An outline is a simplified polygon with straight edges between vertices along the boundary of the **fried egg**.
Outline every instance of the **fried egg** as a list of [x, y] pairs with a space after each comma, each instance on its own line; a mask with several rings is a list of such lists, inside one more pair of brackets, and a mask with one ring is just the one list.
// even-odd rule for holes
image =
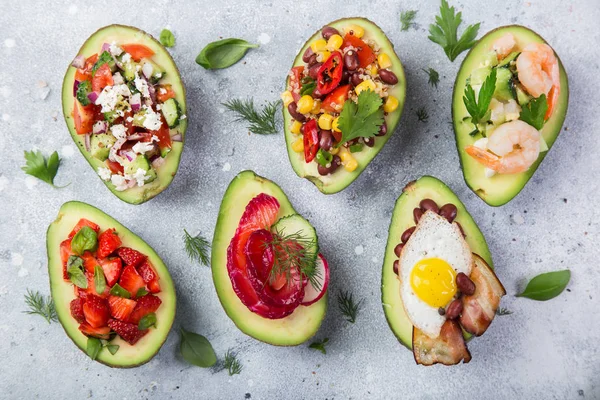
[[456, 276], [460, 271], [470, 276], [473, 260], [470, 248], [456, 223], [450, 223], [443, 217], [432, 211], [426, 211], [421, 218], [415, 230], [403, 248], [399, 259], [398, 274], [400, 281], [400, 293], [405, 311], [413, 325], [432, 338], [438, 338], [442, 325], [447, 319], [438, 313], [439, 307], [445, 308], [457, 295]]

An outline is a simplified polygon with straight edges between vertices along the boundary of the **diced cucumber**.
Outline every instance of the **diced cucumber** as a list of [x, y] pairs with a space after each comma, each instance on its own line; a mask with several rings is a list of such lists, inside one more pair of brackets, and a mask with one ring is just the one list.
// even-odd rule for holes
[[510, 63], [516, 59], [520, 53], [521, 52], [512, 52], [498, 63], [498, 68], [506, 68], [510, 66]]
[[160, 153], [162, 158], [164, 158], [170, 153], [171, 149], [170, 147], [164, 147], [160, 149]]
[[142, 71], [145, 69], [144, 64], [149, 64], [152, 68], [152, 72], [149, 80], [152, 84], [156, 83], [165, 76], [166, 72], [166, 71], [157, 64], [154, 62], [150, 60], [144, 60], [142, 63]]
[[137, 69], [137, 65], [139, 65], [135, 62], [131, 60], [123, 64], [123, 66], [124, 71], [123, 72], [125, 78], [128, 82], [132, 82], [135, 80]]
[[115, 61], [111, 54], [107, 51], [103, 51], [105, 52], [102, 52], [98, 59], [92, 68], [92, 74], [96, 74], [94, 73], [103, 65], [107, 63], [112, 73], [113, 72], [115, 72], [117, 68]]
[[151, 166], [149, 161], [145, 155], [139, 154], [136, 158], [129, 162], [124, 165], [124, 173], [127, 174], [134, 175], [137, 171], [139, 169], [146, 171], [146, 176], [151, 178], [145, 181], [147, 183], [152, 182], [157, 177], [156, 172]]
[[471, 86], [482, 85], [485, 80], [487, 77], [491, 72], [491, 68], [489, 67], [484, 67], [474, 70], [471, 74], [470, 78], [470, 82]]
[[108, 158], [110, 149], [116, 141], [116, 139], [113, 135], [109, 134], [92, 134], [90, 140], [90, 154], [95, 158], [104, 161]]
[[511, 99], [516, 99], [516, 95], [514, 92], [513, 76], [510, 70], [506, 68], [496, 68], [497, 73], [496, 86], [495, 88], [494, 97], [498, 99], [503, 101], [507, 101]]
[[527, 94], [520, 84], [516, 84], [515, 87], [516, 94], [517, 100], [520, 106], [524, 106], [528, 104], [532, 98], [529, 94]]
[[178, 102], [173, 97], [164, 102], [161, 109], [163, 115], [169, 127], [172, 128], [176, 127], [179, 123], [181, 115], [181, 111]]
[[144, 123], [146, 118], [146, 109], [142, 108], [135, 115], [134, 113], [132, 124], [135, 126], [140, 127], [144, 127]]
[[117, 111], [116, 110], [112, 110], [114, 111], [111, 111], [103, 113], [104, 117], [104, 120], [112, 124], [119, 116]]
[[493, 67], [497, 65], [498, 63], [497, 53], [494, 51], [489, 51], [491, 52], [487, 53], [483, 60], [483, 65], [487, 67]]
[[286, 236], [296, 234], [301, 238], [301, 244], [307, 251], [307, 255], [315, 261], [319, 250], [317, 233], [314, 227], [304, 218], [298, 214], [294, 214], [280, 219], [271, 227], [271, 231], [282, 236]]
[[76, 93], [77, 100], [79, 101], [82, 106], [86, 106], [90, 104], [90, 99], [89, 101], [88, 95], [92, 90], [91, 84], [89, 80], [85, 80], [85, 81], [79, 83]]

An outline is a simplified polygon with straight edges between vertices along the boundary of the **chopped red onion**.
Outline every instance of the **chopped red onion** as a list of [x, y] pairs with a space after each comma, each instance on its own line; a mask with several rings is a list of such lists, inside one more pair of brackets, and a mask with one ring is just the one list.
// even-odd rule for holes
[[165, 159], [159, 156], [156, 156], [155, 158], [151, 160], [151, 164], [154, 169], [156, 169], [163, 165], [165, 161]]
[[72, 61], [71, 65], [74, 67], [79, 69], [84, 68], [85, 64], [85, 57], [81, 55], [79, 55]]
[[136, 156], [134, 152], [130, 151], [125, 151], [121, 153], [131, 162]]
[[106, 51], [110, 52], [110, 44], [108, 43], [104, 43], [102, 46], [102, 50], [103, 52]]
[[91, 102], [95, 104], [97, 99], [98, 99], [99, 94], [95, 92], [90, 92], [87, 97]]
[[107, 121], [97, 121], [93, 126], [93, 133], [95, 134], [99, 134], [106, 133], [108, 126], [108, 125]]
[[150, 96], [151, 99], [153, 104], [156, 103], [156, 90], [152, 84], [148, 83], [148, 89]]
[[144, 64], [142, 67], [142, 72], [145, 78], [149, 80], [152, 76], [153, 68], [151, 64], [149, 63], [144, 63]]
[[132, 109], [133, 112], [138, 112], [141, 107], [141, 95], [138, 93], [137, 93], [130, 97], [130, 105]]
[[182, 142], [183, 140], [182, 136], [179, 132], [178, 134], [172, 136], [171, 139], [174, 142]]
[[90, 149], [90, 136], [92, 136], [88, 133], [89, 134], [85, 134], [84, 139], [84, 144], [87, 152], [88, 151], [89, 153]]
[[73, 90], [73, 96], [76, 97], [78, 88], [80, 83], [80, 81], [76, 80], [74, 81]]

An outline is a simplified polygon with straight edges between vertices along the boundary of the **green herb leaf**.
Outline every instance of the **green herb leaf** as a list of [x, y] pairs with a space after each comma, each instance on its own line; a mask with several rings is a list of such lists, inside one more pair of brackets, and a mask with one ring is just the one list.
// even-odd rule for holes
[[223, 365], [224, 369], [227, 369], [230, 376], [237, 374], [241, 374], [240, 373], [243, 368], [243, 366], [237, 357], [237, 354], [230, 349], [229, 348], [225, 355]]
[[524, 297], [535, 300], [542, 301], [550, 300], [563, 292], [570, 280], [571, 274], [569, 270], [560, 270], [562, 271], [557, 271], [545, 273], [539, 275], [530, 280], [525, 289], [522, 293], [517, 295], [517, 297]]
[[25, 151], [24, 156], [26, 160], [26, 165], [21, 168], [27, 174], [35, 177], [51, 185], [56, 188], [62, 188], [68, 186], [67, 185], [60, 187], [54, 185], [54, 179], [61, 161], [56, 151], [53, 152], [47, 160], [44, 157], [40, 151]]
[[209, 253], [211, 244], [203, 237], [199, 234], [195, 236], [191, 236], [184, 228], [184, 234], [183, 238], [185, 245], [185, 249], [189, 258], [198, 262], [206, 266], [210, 265]]
[[364, 146], [362, 143], [357, 143], [348, 147], [351, 153], [361, 152]]
[[206, 69], [221, 69], [229, 67], [233, 65], [243, 58], [247, 51], [251, 48], [256, 48], [260, 45], [250, 43], [241, 39], [229, 38], [210, 43], [205, 47], [196, 58], [196, 63], [197, 63]]
[[180, 332], [181, 336], [180, 350], [183, 357], [188, 363], [204, 368], [212, 367], [217, 361], [216, 355], [210, 342], [203, 336], [186, 330], [181, 328]]
[[149, 292], [145, 289], [147, 288], [143, 287], [139, 289], [136, 295], [137, 300], [138, 299], [148, 294]]
[[429, 116], [425, 108], [423, 106], [416, 111], [416, 115], [417, 115], [419, 121], [423, 122], [427, 122]]
[[71, 248], [75, 254], [82, 255], [86, 251], [95, 251], [97, 246], [97, 235], [96, 231], [88, 226], [84, 226], [77, 232], [71, 241]]
[[67, 265], [67, 274], [71, 282], [76, 286], [83, 289], [87, 289], [88, 285], [87, 277], [85, 275], [83, 268], [83, 260], [77, 256], [71, 255], [68, 260]]
[[99, 353], [102, 348], [102, 344], [100, 340], [100, 339], [93, 337], [88, 337], [87, 343], [86, 350], [87, 355], [93, 360], [97, 360], [96, 359]]
[[414, 20], [416, 16], [417, 12], [417, 10], [408, 10], [406, 11], [402, 11], [401, 14], [400, 18], [401, 22], [401, 29], [402, 31], [406, 31], [414, 24]]
[[96, 62], [92, 68], [92, 75], [94, 75], [97, 70], [104, 64], [114, 64], [114, 61], [115, 62], [111, 53], [107, 51], [103, 51]]
[[76, 93], [77, 100], [79, 101], [82, 106], [86, 106], [90, 104], [90, 99], [89, 101], [88, 95], [92, 90], [91, 83], [88, 79], [84, 81], [79, 83]]
[[358, 96], [357, 103], [355, 103], [351, 100], [346, 100], [339, 118], [338, 126], [342, 133], [342, 138], [338, 145], [359, 137], [374, 137], [379, 131], [380, 126], [384, 123], [384, 112], [382, 108], [382, 100], [377, 93], [370, 90], [362, 90]]
[[477, 99], [476, 98], [474, 90], [470, 84], [467, 84], [464, 94], [463, 99], [464, 104], [468, 112], [471, 116], [471, 121], [475, 127], [475, 129], [471, 134], [472, 136], [480, 132], [478, 124], [485, 122], [489, 117], [488, 109], [495, 90], [496, 82], [496, 69], [492, 69], [491, 73], [486, 78], [479, 92]]
[[538, 130], [540, 130], [543, 128], [545, 121], [545, 115], [548, 109], [548, 104], [545, 93], [538, 98], [532, 99], [528, 104], [523, 107], [520, 115], [520, 119], [525, 122], [532, 126]]
[[432, 68], [427, 68], [429, 69], [421, 69], [424, 71], [428, 74], [429, 77], [428, 82], [433, 87], [437, 88], [439, 81], [439, 74], [436, 70]]
[[312, 78], [309, 76], [305, 76], [301, 81], [302, 87], [301, 85], [300, 94], [301, 96], [308, 95], [312, 95], [316, 87], [316, 81]]
[[271, 242], [264, 244], [273, 248], [274, 256], [274, 262], [268, 279], [272, 280], [281, 275], [285, 275], [287, 280], [290, 281], [292, 270], [298, 270], [303, 278], [309, 279], [310, 283], [315, 289], [320, 290], [321, 286], [320, 277], [320, 272], [316, 267], [316, 261], [313, 256], [317, 245], [315, 239], [307, 239], [301, 230], [291, 234], [287, 234], [282, 230], [273, 234]]
[[280, 101], [271, 102], [266, 105], [260, 112], [255, 109], [253, 99], [243, 100], [235, 99], [223, 104], [228, 109], [238, 114], [235, 122], [244, 121], [249, 123], [248, 129], [251, 133], [258, 134], [274, 134], [278, 133], [275, 117], [280, 105]]
[[315, 158], [316, 160], [321, 166], [326, 167], [327, 165], [328, 164], [332, 162], [333, 156], [332, 154], [322, 149], [319, 149], [317, 153]]
[[117, 283], [111, 288], [111, 289], [109, 293], [112, 295], [120, 297], [129, 299], [132, 295], [127, 290], [122, 287]]
[[138, 329], [140, 330], [144, 330], [148, 329], [153, 326], [156, 327], [157, 320], [156, 315], [155, 313], [150, 313], [145, 315], [145, 316], [141, 318], [138, 324]]
[[159, 38], [161, 44], [166, 47], [173, 47], [175, 44], [175, 38], [172, 32], [166, 28], [161, 31]]
[[435, 18], [436, 23], [430, 25], [429, 30], [430, 35], [429, 39], [438, 44], [443, 48], [450, 61], [454, 61], [459, 54], [473, 46], [479, 29], [480, 24], [469, 25], [458, 40], [457, 31], [459, 26], [462, 22], [462, 13], [458, 12], [456, 15], [454, 7], [449, 7], [447, 0], [441, 0], [440, 15]]
[[94, 268], [94, 282], [95, 290], [97, 294], [103, 294], [106, 288], [106, 281], [104, 273], [102, 267], [98, 265], [97, 264]]
[[115, 355], [119, 349], [121, 347], [118, 345], [108, 344], [105, 346], [112, 355]]
[[25, 296], [25, 301], [30, 310], [24, 311], [24, 312], [31, 315], [39, 315], [46, 319], [49, 324], [53, 321], [58, 323], [58, 318], [53, 300], [50, 296], [45, 297], [41, 295], [38, 291], [34, 292], [28, 289], [27, 288], [27, 293]]
[[324, 354], [326, 354], [326, 350], [325, 345], [328, 343], [329, 339], [327, 338], [325, 338], [321, 341], [316, 341], [310, 344], [309, 347], [309, 348], [317, 350], [323, 353]]
[[362, 299], [356, 303], [351, 292], [347, 291], [343, 291], [338, 294], [337, 300], [339, 308], [341, 312], [345, 317], [348, 322], [355, 323], [358, 313], [362, 306], [364, 299]]

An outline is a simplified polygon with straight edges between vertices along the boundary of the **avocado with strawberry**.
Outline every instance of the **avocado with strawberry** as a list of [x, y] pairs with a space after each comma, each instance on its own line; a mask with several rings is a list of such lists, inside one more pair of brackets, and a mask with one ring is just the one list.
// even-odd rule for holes
[[67, 334], [79, 348], [96, 360], [111, 367], [134, 367], [149, 361], [158, 351], [166, 339], [174, 320], [176, 299], [174, 285], [165, 264], [149, 245], [118, 222], [100, 210], [85, 203], [73, 201], [63, 204], [56, 220], [48, 227], [47, 238], [48, 264], [52, 297], [54, 301], [58, 317]]

